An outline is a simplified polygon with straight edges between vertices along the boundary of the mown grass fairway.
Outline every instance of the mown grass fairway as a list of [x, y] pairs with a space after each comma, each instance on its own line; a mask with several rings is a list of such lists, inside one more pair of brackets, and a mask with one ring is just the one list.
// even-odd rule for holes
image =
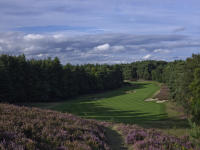
[[132, 86], [125, 86], [117, 90], [110, 91], [103, 93], [80, 97], [75, 100], [70, 100], [63, 102], [56, 103], [52, 103], [34, 104], [33, 106], [41, 107], [42, 108], [51, 109], [63, 112], [67, 112], [83, 117], [87, 118], [91, 118], [99, 120], [104, 120], [109, 121], [126, 123], [137, 124], [144, 126], [152, 127], [152, 125], [155, 125], [155, 122], [167, 119], [167, 114], [165, 113], [164, 104], [158, 104], [154, 102], [144, 102], [145, 99], [152, 96], [155, 92], [159, 90], [159, 85], [155, 82], [130, 82]]

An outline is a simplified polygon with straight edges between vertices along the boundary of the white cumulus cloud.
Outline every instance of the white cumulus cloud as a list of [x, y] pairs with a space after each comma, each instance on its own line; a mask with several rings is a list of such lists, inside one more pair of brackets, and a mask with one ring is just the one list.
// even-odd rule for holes
[[152, 55], [150, 54], [148, 54], [144, 56], [143, 59], [147, 59], [151, 58]]
[[94, 49], [97, 51], [106, 51], [110, 49], [110, 45], [107, 43], [106, 44], [100, 45], [95, 47]]
[[166, 49], [156, 49], [152, 52], [157, 53], [170, 53], [170, 51]]
[[41, 57], [43, 56], [43, 54], [39, 54], [36, 56]]
[[25, 38], [23, 39], [28, 40], [40, 40], [44, 38], [44, 36], [39, 34], [29, 34], [23, 37]]
[[125, 50], [125, 47], [121, 45], [116, 45], [118, 46], [112, 46], [112, 50], [115, 51], [121, 51]]

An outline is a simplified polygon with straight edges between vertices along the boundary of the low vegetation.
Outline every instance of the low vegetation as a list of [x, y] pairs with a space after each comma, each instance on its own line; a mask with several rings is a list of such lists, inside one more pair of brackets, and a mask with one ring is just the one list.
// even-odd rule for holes
[[61, 113], [48, 110], [43, 110], [35, 108], [18, 107], [13, 105], [4, 104], [0, 104], [0, 150], [37, 150], [35, 149], [43, 150], [108, 150], [109, 148], [107, 139], [104, 133], [104, 128], [93, 121], [85, 120], [70, 114], [65, 113]]
[[164, 134], [154, 129], [144, 129], [137, 126], [131, 125], [126, 125], [122, 124], [118, 126], [117, 129], [125, 138], [125, 140], [126, 144], [131, 145], [134, 150], [191, 150], [189, 149], [194, 150], [198, 148], [193, 144], [190, 141], [188, 136], [183, 137], [181, 138], [177, 138], [177, 137]]
[[[128, 147], [140, 150], [151, 150], [149, 149], [157, 150], [165, 149], [172, 150], [194, 150], [197, 148], [190, 142], [188, 137], [178, 138], [174, 136], [165, 135], [158, 131], [151, 129], [146, 129], [133, 125], [118, 124], [102, 122], [98, 122], [93, 120], [85, 120], [70, 114], [57, 112], [48, 110], [43, 110], [36, 108], [19, 107], [17, 106], [5, 104], [0, 104], [0, 150], [7, 150], [53, 150], [109, 150], [114, 148], [113, 141], [117, 142], [117, 149], [128, 148]], [[114, 137], [110, 134], [117, 135], [119, 134], [122, 138]], [[121, 145], [123, 138], [124, 140], [125, 146]], [[112, 129], [115, 125], [115, 130]], [[110, 140], [111, 135], [113, 140]]]

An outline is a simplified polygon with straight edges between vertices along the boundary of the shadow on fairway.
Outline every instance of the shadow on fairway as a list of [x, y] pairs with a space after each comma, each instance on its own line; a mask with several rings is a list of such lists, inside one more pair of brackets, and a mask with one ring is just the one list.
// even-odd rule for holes
[[95, 119], [105, 121], [110, 121], [118, 123], [132, 124], [136, 124], [145, 128], [154, 128], [165, 129], [180, 128], [178, 129], [185, 128], [189, 128], [189, 125], [186, 119], [170, 118], [165, 114], [153, 115], [149, 113], [145, 113], [138, 111], [120, 111], [112, 109], [99, 106], [93, 103], [78, 103], [74, 104], [73, 108], [83, 107], [85, 111], [84, 112], [82, 108], [80, 112], [76, 110], [64, 107], [66, 108], [60, 111], [65, 112], [67, 112], [75, 114], [85, 118], [91, 119]]
[[119, 96], [125, 94], [127, 94], [127, 91], [133, 91], [136, 89], [140, 89], [145, 88], [145, 86], [152, 83], [148, 83], [134, 82], [134, 84], [128, 84], [125, 86], [119, 89], [101, 93], [82, 96], [78, 98], [75, 100], [70, 100], [62, 102], [54, 103], [34, 104], [30, 106], [34, 106], [46, 109], [50, 109], [58, 111], [71, 113], [85, 118], [94, 119], [105, 121], [110, 121], [119, 123], [136, 124], [141, 126], [145, 128], [155, 128], [164, 129], [181, 128], [185, 128], [189, 127], [187, 120], [175, 118], [170, 118], [165, 114], [157, 114], [157, 115], [145, 112], [145, 113], [138, 110], [129, 111], [125, 111], [113, 109], [111, 108], [105, 107], [93, 101], [98, 100], [106, 98], [110, 98], [115, 96]]
[[128, 91], [131, 91], [145, 88], [146, 85], [152, 84], [153, 83], [148, 83], [134, 82], [134, 84], [128, 83], [124, 83], [124, 86], [118, 89], [111, 90], [107, 91], [104, 91], [92, 94], [80, 96], [81, 97], [74, 98], [71, 100], [67, 100], [70, 101], [68, 102], [78, 100], [78, 101], [82, 100], [81, 101], [87, 100], [88, 101], [93, 100], [91, 101], [96, 100], [98, 100], [102, 98], [110, 98], [116, 96], [120, 96], [124, 94], [127, 94]]

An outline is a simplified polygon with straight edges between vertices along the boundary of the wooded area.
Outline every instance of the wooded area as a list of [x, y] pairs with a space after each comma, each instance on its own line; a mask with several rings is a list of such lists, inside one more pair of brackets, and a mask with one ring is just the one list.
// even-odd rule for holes
[[0, 100], [3, 102], [39, 102], [61, 100], [76, 96], [81, 94], [85, 94], [117, 88], [121, 86], [123, 82], [122, 73], [119, 66], [117, 65], [110, 66], [110, 65], [74, 65], [67, 64], [63, 66], [60, 63], [59, 59], [57, 58], [52, 59], [50, 58], [42, 60], [34, 60], [36, 59], [26, 60], [24, 55], [19, 56], [15, 56], [1, 55], [0, 58]]

